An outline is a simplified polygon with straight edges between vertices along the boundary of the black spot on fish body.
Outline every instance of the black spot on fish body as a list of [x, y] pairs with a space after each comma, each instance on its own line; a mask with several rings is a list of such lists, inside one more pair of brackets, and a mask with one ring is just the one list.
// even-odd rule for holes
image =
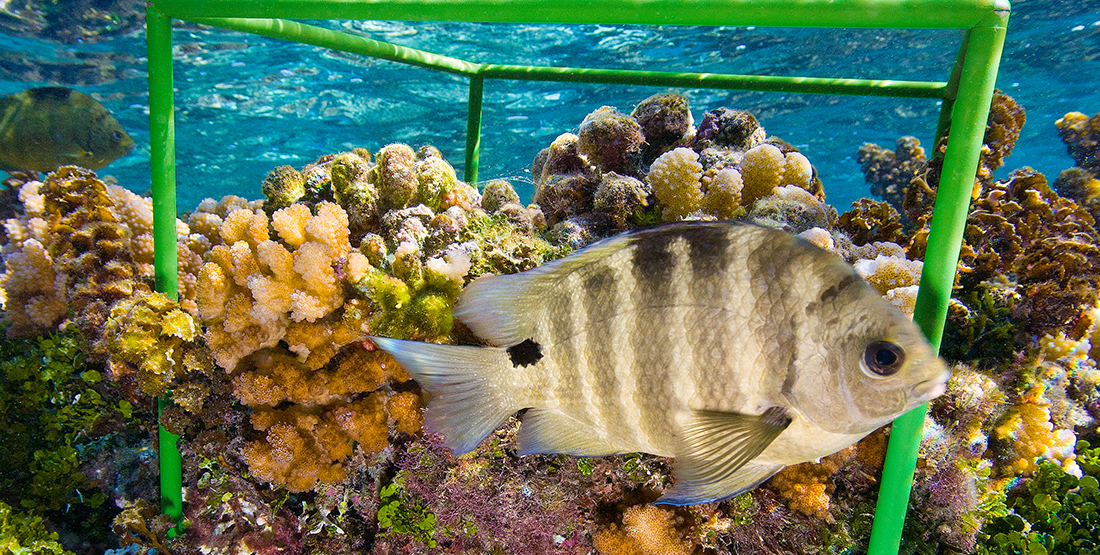
[[790, 417], [786, 408], [779, 406], [771, 406], [761, 416], [761, 424], [770, 427], [784, 429], [789, 426], [793, 419]]
[[543, 358], [542, 346], [538, 343], [529, 338], [520, 343], [507, 348], [506, 350], [514, 367], [533, 365]]

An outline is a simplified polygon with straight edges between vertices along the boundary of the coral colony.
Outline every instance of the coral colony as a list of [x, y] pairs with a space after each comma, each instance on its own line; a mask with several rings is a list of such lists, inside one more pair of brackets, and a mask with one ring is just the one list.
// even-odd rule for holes
[[[913, 311], [944, 145], [926, 151], [914, 137], [901, 138], [893, 151], [868, 143], [858, 154], [873, 195], [841, 214], [825, 203], [825, 189], [809, 159], [783, 140], [769, 136], [750, 113], [721, 107], [707, 112], [696, 125], [683, 95], [659, 94], [644, 100], [629, 114], [603, 106], [542, 150], [532, 163], [533, 203], [525, 206], [508, 181], [464, 184], [436, 149], [398, 144], [327, 155], [302, 168], [275, 167], [263, 184], [264, 200], [208, 199], [177, 220], [179, 301], [152, 291], [152, 202], [76, 167], [5, 184], [18, 190], [18, 213], [3, 223], [3, 292], [6, 339], [0, 346], [0, 546], [17, 553], [90, 553], [129, 546], [129, 553], [577, 553], [631, 554], [859, 552], [866, 544], [889, 427], [826, 459], [787, 468], [759, 488], [725, 501], [676, 508], [650, 505], [671, 484], [669, 460], [638, 453], [598, 458], [515, 454], [515, 418], [467, 455], [454, 458], [437, 437], [420, 431], [426, 395], [394, 360], [363, 339], [366, 335], [471, 344], [470, 332], [452, 317], [452, 305], [466, 283], [483, 274], [524, 271], [623, 230], [683, 219], [742, 219], [787, 230], [840, 255], [902, 311]], [[1027, 167], [995, 180], [1024, 123], [1024, 112], [1010, 97], [997, 94], [987, 129], [941, 354], [954, 366], [946, 394], [931, 404], [903, 544], [904, 553], [1080, 553], [1096, 551], [1099, 464], [1100, 372], [1100, 257], [1095, 218], [1100, 210], [1100, 117], [1069, 113], [1056, 124], [1076, 163], [1053, 183]], [[168, 392], [172, 397], [159, 422], [181, 437], [186, 513], [178, 536], [158, 509], [155, 398]]]

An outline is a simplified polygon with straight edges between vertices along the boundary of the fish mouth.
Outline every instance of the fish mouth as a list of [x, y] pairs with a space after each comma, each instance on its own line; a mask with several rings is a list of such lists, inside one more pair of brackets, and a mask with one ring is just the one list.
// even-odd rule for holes
[[917, 398], [922, 402], [926, 402], [937, 398], [946, 392], [946, 383], [950, 376], [950, 372], [945, 368], [939, 377], [921, 382], [912, 389], [913, 396]]

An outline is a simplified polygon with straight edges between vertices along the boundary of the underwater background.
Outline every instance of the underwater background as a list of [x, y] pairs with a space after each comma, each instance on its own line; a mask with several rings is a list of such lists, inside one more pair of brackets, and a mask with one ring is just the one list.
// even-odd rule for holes
[[[461, 182], [467, 83], [449, 75], [183, 23], [175, 28], [179, 298], [154, 293], [143, 4], [135, 0], [13, 1], [0, 5], [0, 94], [48, 84], [75, 87], [102, 101], [135, 139], [134, 151], [96, 172], [68, 165], [48, 174], [17, 173], [6, 179], [0, 251], [0, 553], [336, 554], [351, 553], [757, 554], [866, 552], [889, 426], [822, 460], [790, 466], [753, 491], [726, 500], [681, 507], [651, 505], [672, 485], [672, 460], [639, 453], [593, 458], [515, 454], [520, 418], [511, 418], [468, 455], [453, 456], [439, 435], [422, 432], [426, 392], [364, 334], [464, 345], [479, 342], [451, 311], [463, 288], [480, 275], [522, 272], [620, 232], [675, 220], [743, 220], [788, 231], [840, 256], [897, 308], [912, 315], [941, 161], [932, 142], [939, 106], [933, 101], [491, 81], [487, 84], [479, 184]], [[941, 351], [953, 375], [926, 420], [902, 545], [903, 554], [1100, 553], [1100, 145], [1100, 2], [1020, 2], [1014, 8], [981, 156]], [[382, 40], [479, 61], [857, 78], [946, 79], [962, 32], [460, 24], [314, 21]], [[157, 423], [180, 437], [185, 504], [180, 528], [160, 511]], [[158, 417], [157, 399], [170, 390], [173, 399]]]
[[[230, 193], [256, 199], [263, 177], [277, 164], [299, 167], [325, 153], [360, 147], [374, 150], [392, 141], [437, 146], [462, 176], [464, 155], [467, 79], [428, 70], [245, 34], [176, 22], [174, 35], [176, 103], [178, 210], [191, 210], [202, 198]], [[372, 22], [309, 22], [359, 33], [370, 38], [480, 62], [831, 77], [946, 80], [962, 37], [962, 30], [836, 30], [568, 25]], [[10, 20], [0, 22], [11, 30], [0, 36], [0, 95], [46, 84], [74, 86], [102, 101], [136, 140], [137, 148], [103, 172], [137, 193], [149, 188], [148, 107], [144, 33], [134, 12], [144, 9], [138, 2], [52, 2], [45, 27], [33, 31]], [[1052, 122], [1069, 111], [1089, 112], [1100, 97], [1095, 76], [1100, 74], [1100, 1], [1074, 1], [1015, 1], [997, 85], [1025, 108], [1031, 121], [1017, 142], [1014, 160], [1051, 176], [1071, 165]], [[842, 210], [868, 192], [856, 155], [864, 141], [888, 145], [904, 134], [930, 143], [938, 114], [938, 101], [732, 91], [677, 90], [689, 98], [699, 121], [704, 107], [724, 106], [751, 111], [770, 132], [789, 141], [813, 160], [829, 193], [829, 202]], [[486, 83], [480, 177], [512, 179], [525, 202], [532, 193], [529, 170], [534, 155], [561, 132], [576, 129], [584, 115], [606, 104], [627, 111], [643, 99], [666, 88], [490, 80]]]

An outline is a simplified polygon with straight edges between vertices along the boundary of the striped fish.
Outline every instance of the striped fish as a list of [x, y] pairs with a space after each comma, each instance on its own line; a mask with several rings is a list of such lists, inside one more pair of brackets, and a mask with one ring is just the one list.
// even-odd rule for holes
[[393, 355], [432, 396], [426, 412], [426, 430], [443, 434], [447, 445], [458, 455], [472, 450], [511, 414], [526, 408], [518, 436], [518, 453], [559, 453], [590, 457], [637, 451], [675, 458], [673, 486], [658, 503], [689, 504], [723, 499], [751, 489], [788, 465], [815, 459], [837, 451], [944, 391], [948, 370], [909, 318], [888, 304], [839, 257], [776, 229], [726, 222], [690, 222], [633, 231], [594, 244], [567, 257], [519, 274], [481, 277], [468, 286], [456, 303], [455, 316], [492, 347], [441, 345], [372, 337], [379, 347]]

